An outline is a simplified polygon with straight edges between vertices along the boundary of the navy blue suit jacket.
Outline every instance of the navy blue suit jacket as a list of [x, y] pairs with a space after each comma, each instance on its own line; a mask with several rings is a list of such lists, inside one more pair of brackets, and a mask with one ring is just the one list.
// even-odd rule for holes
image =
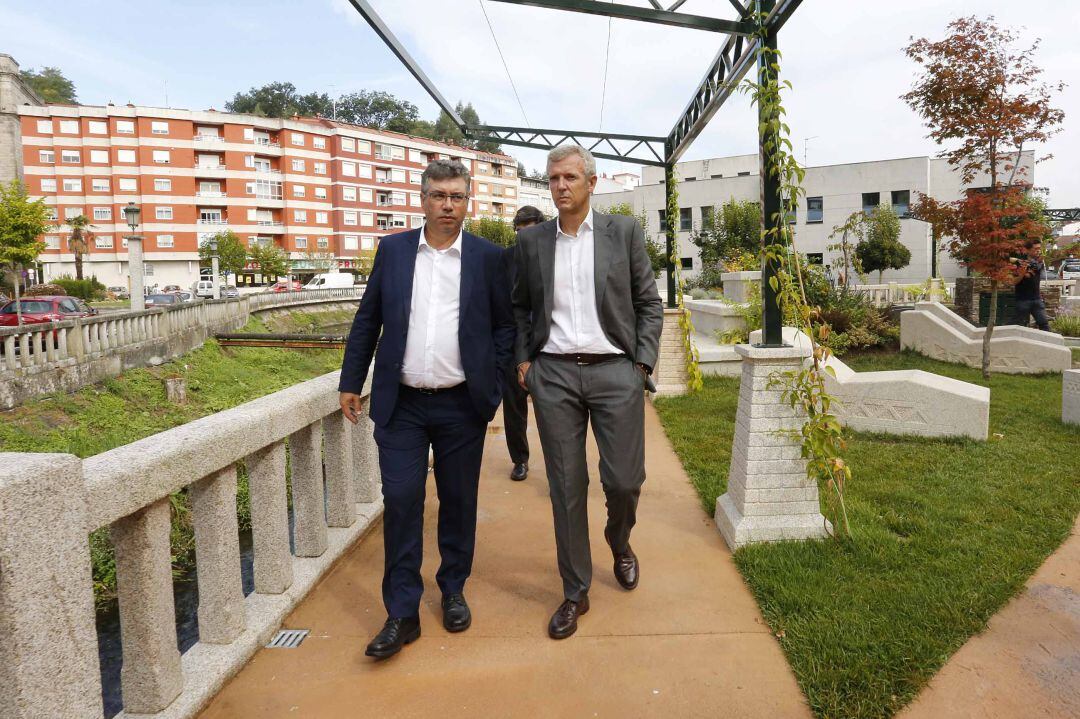
[[[361, 394], [373, 356], [374, 366], [370, 404], [370, 416], [376, 425], [383, 426], [389, 422], [396, 405], [408, 330], [415, 264], [422, 228], [381, 238], [372, 271], [348, 338], [339, 383], [339, 391]], [[492, 419], [502, 398], [502, 374], [499, 369], [510, 364], [516, 328], [511, 303], [505, 255], [502, 249], [480, 237], [465, 232], [462, 239], [460, 298], [458, 337], [461, 359], [471, 400], [479, 416], [488, 422]]]

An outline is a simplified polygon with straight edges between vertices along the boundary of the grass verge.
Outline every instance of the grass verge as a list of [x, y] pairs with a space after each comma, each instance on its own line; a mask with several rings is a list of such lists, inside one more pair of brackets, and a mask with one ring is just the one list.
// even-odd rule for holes
[[[822, 717], [887, 718], [908, 703], [953, 653], [989, 620], [1068, 534], [1080, 507], [1080, 429], [1061, 424], [1061, 376], [992, 376], [990, 441], [916, 439], [852, 433], [848, 455], [854, 474], [847, 496], [853, 540], [754, 545], [736, 552], [735, 560], [784, 650], [816, 716]], [[710, 516], [726, 484], [738, 394], [738, 379], [710, 378], [699, 395], [657, 400], [660, 417]], [[984, 386], [978, 371], [905, 353], [852, 359], [856, 370], [922, 369]]]

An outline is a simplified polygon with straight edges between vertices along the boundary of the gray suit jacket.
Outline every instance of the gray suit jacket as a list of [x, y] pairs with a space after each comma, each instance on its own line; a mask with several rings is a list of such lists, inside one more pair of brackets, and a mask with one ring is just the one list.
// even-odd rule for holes
[[[633, 217], [609, 215], [594, 211], [595, 293], [600, 324], [608, 340], [638, 363], [655, 368], [663, 319], [663, 308], [645, 246], [642, 228]], [[553, 303], [555, 244], [558, 221], [553, 219], [521, 231], [515, 251], [516, 275], [512, 295], [518, 332], [515, 347], [515, 363], [530, 361], [541, 351], [549, 336]]]

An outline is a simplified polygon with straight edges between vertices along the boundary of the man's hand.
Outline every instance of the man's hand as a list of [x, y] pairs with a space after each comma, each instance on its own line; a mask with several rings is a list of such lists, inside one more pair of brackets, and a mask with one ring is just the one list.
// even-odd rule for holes
[[360, 414], [363, 408], [363, 400], [360, 395], [346, 392], [341, 392], [339, 398], [340, 407], [346, 419], [355, 425], [358, 423]]
[[526, 384], [526, 377], [532, 363], [527, 361], [518, 365], [517, 370], [517, 376], [519, 385], [523, 390], [528, 391]]

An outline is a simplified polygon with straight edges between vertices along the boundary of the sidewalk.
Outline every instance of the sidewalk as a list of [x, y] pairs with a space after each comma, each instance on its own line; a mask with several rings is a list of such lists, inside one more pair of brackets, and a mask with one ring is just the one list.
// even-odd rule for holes
[[383, 551], [380, 527], [349, 552], [287, 620], [285, 628], [308, 628], [312, 633], [298, 649], [262, 649], [201, 715], [207, 719], [302, 717], [620, 717], [810, 717], [803, 695], [710, 517], [705, 514], [652, 408], [646, 403], [647, 474], [632, 542], [641, 562], [641, 585], [631, 593], [621, 590], [612, 576], [611, 555], [603, 541], [604, 501], [597, 476], [595, 446], [591, 444], [590, 520], [595, 569], [590, 612], [580, 620], [578, 634], [559, 643], [546, 637], [547, 620], [563, 598], [555, 561], [551, 512], [538, 437], [530, 426], [533, 456], [529, 480], [517, 484], [506, 477], [511, 467], [497, 418], [487, 442], [480, 493], [477, 554], [466, 592], [474, 617], [471, 630], [454, 636], [443, 630], [434, 573], [439, 559], [434, 539], [437, 500], [430, 480], [426, 514], [424, 574], [426, 589], [421, 610], [422, 638], [394, 657], [378, 664], [363, 655], [364, 647], [386, 619], [379, 595]]

